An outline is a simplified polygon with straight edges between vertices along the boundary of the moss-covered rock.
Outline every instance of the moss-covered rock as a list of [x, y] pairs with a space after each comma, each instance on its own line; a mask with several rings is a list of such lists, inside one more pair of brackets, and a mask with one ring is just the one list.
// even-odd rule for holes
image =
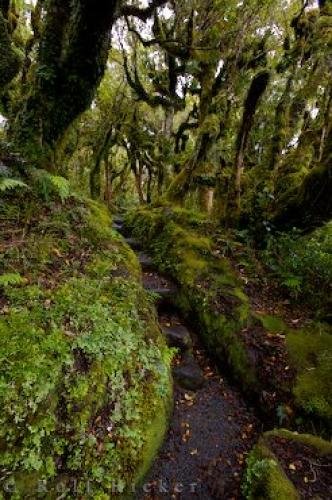
[[[242, 487], [245, 498], [252, 500], [264, 499], [265, 500], [298, 500], [303, 497], [295, 484], [295, 473], [292, 481], [291, 473], [296, 470], [296, 465], [290, 461], [292, 456], [297, 449], [301, 454], [301, 451], [310, 452], [310, 456], [305, 457], [309, 460], [314, 457], [319, 460], [331, 456], [332, 450], [332, 444], [317, 437], [307, 434], [297, 434], [284, 429], [265, 432], [260, 438], [248, 457], [246, 472], [243, 481]], [[280, 442], [286, 451], [284, 458], [280, 452], [280, 450], [276, 451], [275, 442]], [[304, 475], [301, 479], [304, 485], [309, 483], [309, 479]], [[287, 462], [287, 470], [285, 465]]]
[[315, 324], [298, 331], [290, 331], [285, 339], [292, 363], [296, 367], [297, 373], [296, 381], [293, 390], [298, 406], [302, 408], [309, 414], [321, 418], [327, 425], [331, 426], [332, 418], [332, 365], [331, 361], [332, 351], [332, 335], [331, 329], [327, 325]]
[[132, 229], [135, 237], [140, 238], [144, 234], [144, 241], [152, 253], [155, 261], [161, 271], [169, 273], [179, 284], [179, 291], [175, 301], [185, 315], [189, 318], [194, 316], [200, 326], [200, 330], [207, 347], [224, 362], [227, 361], [235, 376], [245, 388], [255, 390], [259, 385], [256, 377], [255, 368], [246, 351], [245, 344], [237, 333], [251, 322], [249, 303], [248, 299], [244, 293], [240, 282], [227, 260], [213, 255], [213, 241], [204, 234], [207, 223], [199, 216], [195, 217], [194, 213], [179, 209], [172, 211], [169, 207], [152, 210], [143, 210], [137, 211], [129, 217], [127, 223]]
[[249, 299], [243, 288], [243, 284], [227, 260], [214, 251], [213, 228], [202, 216], [186, 210], [166, 206], [153, 209], [140, 209], [128, 215], [126, 223], [136, 238], [140, 239], [153, 256], [155, 263], [161, 271], [170, 275], [179, 285], [175, 303], [189, 319], [194, 320], [207, 347], [222, 363], [227, 363], [234, 377], [247, 394], [253, 396], [262, 410], [277, 420], [279, 424], [294, 417], [296, 408], [312, 417], [322, 419], [327, 423], [331, 421], [331, 374], [332, 336], [318, 324], [312, 324], [310, 328], [291, 330], [280, 318], [270, 315], [258, 314], [250, 308]]
[[[112, 489], [127, 496], [147, 471], [166, 431], [171, 402], [170, 362], [172, 353], [167, 347], [158, 327], [153, 307], [141, 284], [138, 263], [134, 254], [111, 228], [111, 221], [105, 209], [97, 204], [69, 199], [63, 204], [54, 201], [44, 205], [31, 193], [23, 198], [8, 199], [0, 207], [2, 234], [0, 269], [1, 277], [14, 272], [20, 280], [2, 280], [2, 296], [0, 304], [0, 357], [4, 360], [0, 372], [0, 441], [2, 478], [13, 492], [12, 498], [37, 497], [38, 488], [48, 492], [50, 498], [56, 497], [60, 491], [70, 497], [75, 486], [79, 494], [86, 496], [88, 486], [94, 498], [108, 498]], [[12, 245], [10, 236], [14, 230], [24, 234], [20, 246]]]

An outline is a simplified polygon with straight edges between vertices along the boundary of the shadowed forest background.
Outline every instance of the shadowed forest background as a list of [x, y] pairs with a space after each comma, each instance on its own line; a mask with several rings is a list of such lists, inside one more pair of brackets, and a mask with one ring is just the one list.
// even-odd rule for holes
[[[61, 478], [67, 499], [73, 494], [69, 478], [77, 478], [82, 499], [87, 497], [84, 484], [91, 479], [97, 486], [93, 498], [109, 498], [110, 485], [116, 482], [124, 492], [129, 484], [140, 485], [149, 470], [169, 424], [178, 389], [172, 398], [172, 367], [182, 364], [184, 352], [207, 351], [198, 364], [206, 380], [212, 363], [225, 372], [244, 397], [246, 428], [254, 429], [236, 464], [220, 469], [214, 464], [210, 476], [221, 475], [224, 486], [207, 483], [203, 498], [318, 498], [331, 487], [331, 450], [328, 443], [332, 416], [331, 384], [332, 228], [332, 6], [330, 0], [188, 0], [172, 1], [70, 0], [0, 0], [0, 355], [3, 366], [0, 371], [0, 479], [14, 486], [7, 498], [33, 497], [38, 480], [47, 480], [51, 491]], [[161, 331], [174, 325], [155, 298], [172, 292], [167, 276], [177, 290], [170, 301], [183, 321], [196, 324], [195, 340], [166, 341]], [[277, 426], [289, 429], [272, 435], [266, 432]], [[310, 468], [298, 466], [309, 456]], [[260, 424], [251, 420], [252, 408]], [[301, 441], [293, 431], [307, 436]], [[149, 256], [134, 255], [143, 249]]]

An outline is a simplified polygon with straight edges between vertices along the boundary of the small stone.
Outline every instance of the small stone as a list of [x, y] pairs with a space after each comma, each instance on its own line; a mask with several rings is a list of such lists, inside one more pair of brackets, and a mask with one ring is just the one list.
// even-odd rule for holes
[[163, 333], [167, 340], [168, 346], [178, 348], [183, 351], [192, 348], [192, 342], [189, 331], [182, 325], [174, 325], [173, 327], [167, 326], [162, 328]]
[[204, 376], [200, 368], [193, 357], [188, 357], [183, 363], [173, 369], [173, 374], [175, 379], [180, 386], [186, 389], [195, 391], [203, 387], [205, 381]]

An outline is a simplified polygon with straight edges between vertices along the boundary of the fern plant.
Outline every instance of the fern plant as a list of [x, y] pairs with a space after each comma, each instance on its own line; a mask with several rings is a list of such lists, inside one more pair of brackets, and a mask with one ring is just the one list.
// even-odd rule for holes
[[39, 194], [48, 202], [52, 196], [58, 196], [61, 200], [62, 203], [70, 196], [71, 192], [70, 185], [67, 179], [63, 177], [49, 174], [46, 170], [36, 170], [32, 175], [36, 188]]
[[4, 178], [0, 178], [0, 192], [4, 193], [4, 192], [18, 188], [28, 188], [27, 184], [26, 184], [22, 181], [21, 180], [3, 177]]

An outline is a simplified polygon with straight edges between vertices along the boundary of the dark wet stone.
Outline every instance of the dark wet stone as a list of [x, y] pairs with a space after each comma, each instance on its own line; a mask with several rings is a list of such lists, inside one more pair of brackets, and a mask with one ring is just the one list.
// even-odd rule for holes
[[203, 387], [205, 381], [204, 376], [202, 371], [193, 357], [187, 356], [184, 361], [173, 369], [173, 374], [174, 378], [179, 385], [185, 389], [195, 391]]
[[138, 258], [143, 271], [146, 271], [155, 269], [155, 266], [151, 257], [143, 252], [142, 252], [138, 254]]
[[113, 217], [113, 223], [121, 225], [123, 225], [123, 221], [124, 221], [123, 217], [121, 215], [117, 215]]
[[140, 250], [142, 249], [142, 245], [141, 245], [140, 241], [134, 238], [128, 237], [129, 238], [125, 238], [126, 243], [134, 250]]
[[122, 223], [113, 223], [113, 226], [112, 226], [114, 230], [120, 232], [118, 233], [123, 234], [125, 231], [124, 227]]
[[170, 347], [175, 347], [180, 349], [183, 351], [190, 349], [192, 346], [192, 342], [190, 334], [188, 329], [182, 325], [175, 325], [170, 327], [162, 327], [163, 334], [166, 336], [167, 342]]

